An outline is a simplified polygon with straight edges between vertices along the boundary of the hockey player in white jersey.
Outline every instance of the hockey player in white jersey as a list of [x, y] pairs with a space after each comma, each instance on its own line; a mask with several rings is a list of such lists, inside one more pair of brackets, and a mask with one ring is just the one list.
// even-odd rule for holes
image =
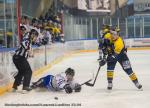
[[65, 90], [66, 93], [72, 93], [73, 91], [78, 92], [82, 91], [81, 90], [81, 85], [75, 82], [74, 79], [75, 71], [73, 70], [75, 69], [70, 68], [66, 69], [66, 71], [56, 75], [57, 76], [49, 75], [48, 75], [39, 79], [38, 81], [34, 82], [32, 86], [30, 87], [34, 89], [38, 87], [41, 88], [47, 88], [48, 90], [55, 91]]

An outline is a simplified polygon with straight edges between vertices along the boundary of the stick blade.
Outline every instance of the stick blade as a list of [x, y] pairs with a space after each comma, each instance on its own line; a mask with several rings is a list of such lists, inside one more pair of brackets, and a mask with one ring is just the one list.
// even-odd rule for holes
[[83, 85], [93, 80], [91, 79], [81, 84], [82, 85]]
[[85, 85], [93, 87], [91, 86], [93, 86], [95, 85], [88, 82], [86, 82]]

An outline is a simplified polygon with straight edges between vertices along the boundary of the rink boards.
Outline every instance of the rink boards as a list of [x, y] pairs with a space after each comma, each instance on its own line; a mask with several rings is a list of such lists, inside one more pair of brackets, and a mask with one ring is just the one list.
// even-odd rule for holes
[[[34, 57], [29, 59], [33, 72], [33, 76], [39, 75], [39, 74], [44, 72], [54, 65], [58, 63], [67, 57], [69, 57], [73, 54], [75, 53], [88, 52], [92, 52], [97, 51], [98, 45], [97, 40], [78, 40], [76, 41], [69, 41], [64, 44], [60, 43], [56, 43], [51, 45], [44, 46], [36, 48], [34, 48]], [[9, 52], [1, 52], [0, 55], [0, 77], [0, 94], [4, 94], [3, 93], [11, 88], [13, 80], [14, 80], [13, 76], [17, 71], [12, 61], [12, 51], [7, 51]], [[148, 38], [140, 39], [129, 39], [125, 40], [126, 45], [132, 48], [128, 48], [135, 50], [150, 49], [150, 48], [146, 46], [150, 46], [150, 39]], [[142, 48], [140, 47], [138, 46], [142, 46]]]

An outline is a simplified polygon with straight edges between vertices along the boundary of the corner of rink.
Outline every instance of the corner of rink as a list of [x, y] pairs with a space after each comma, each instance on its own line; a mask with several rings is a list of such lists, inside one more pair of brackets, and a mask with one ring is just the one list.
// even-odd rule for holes
[[[92, 52], [96, 52], [96, 50], [79, 50], [75, 51], [72, 51], [65, 53], [59, 57], [56, 58], [48, 64], [34, 71], [33, 72], [33, 78], [43, 74], [53, 66], [59, 63], [65, 59], [66, 59], [73, 56], [75, 54], [81, 53]], [[9, 83], [2, 86], [0, 86], [0, 96], [11, 90], [13, 83], [12, 84], [13, 80], [11, 80], [8, 82]]]

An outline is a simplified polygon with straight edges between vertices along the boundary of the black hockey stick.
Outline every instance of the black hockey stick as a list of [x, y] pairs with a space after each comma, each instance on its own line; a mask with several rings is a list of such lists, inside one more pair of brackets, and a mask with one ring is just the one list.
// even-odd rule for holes
[[90, 82], [91, 81], [93, 80], [91, 79], [87, 80], [89, 81], [85, 81], [85, 82], [78, 85], [73, 89], [77, 89], [79, 87], [83, 86], [85, 84]]
[[101, 66], [99, 66], [96, 76], [93, 83], [85, 82], [85, 85], [93, 87], [94, 86], [99, 73]]
[[91, 81], [93, 80], [91, 79], [89, 79], [89, 80], [79, 85], [81, 86], [90, 82]]

